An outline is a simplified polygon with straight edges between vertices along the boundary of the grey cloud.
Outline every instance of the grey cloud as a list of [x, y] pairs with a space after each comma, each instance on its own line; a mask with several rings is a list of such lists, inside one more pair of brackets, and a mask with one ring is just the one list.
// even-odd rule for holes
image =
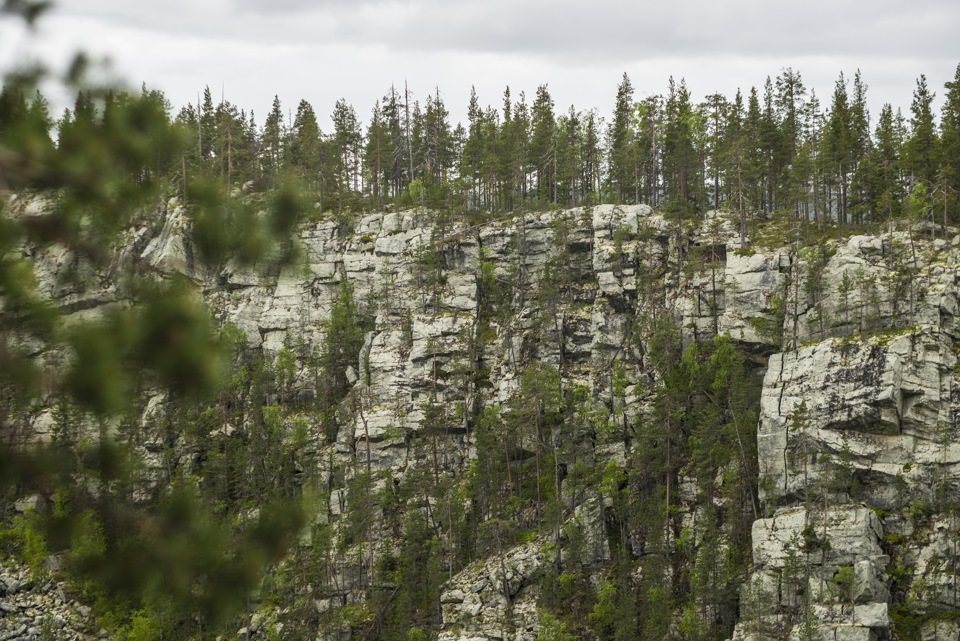
[[956, 56], [954, 30], [960, 22], [960, 4], [952, 2], [931, 3], [909, 6], [890, 0], [870, 3], [869, 8], [858, 2], [811, 2], [802, 7], [784, 7], [782, 3], [740, 1], [732, 2], [684, 2], [628, 5], [611, 0], [599, 0], [584, 8], [578, 3], [511, 2], [499, 0], [465, 6], [418, 2], [416, 11], [400, 24], [382, 24], [368, 19], [349, 21], [351, 38], [372, 37], [399, 49], [452, 49], [479, 52], [515, 52], [588, 61], [629, 56], [656, 57], [675, 55], [827, 55], [850, 54], [878, 56], [903, 55]]
[[307, 96], [321, 112], [343, 94], [364, 113], [391, 83], [408, 79], [416, 92], [438, 85], [451, 96], [451, 107], [466, 100], [471, 83], [476, 85], [483, 101], [497, 105], [504, 84], [531, 96], [537, 85], [547, 81], [559, 105], [597, 106], [606, 114], [621, 72], [628, 71], [640, 96], [664, 91], [667, 76], [686, 77], [695, 97], [717, 90], [728, 93], [757, 84], [787, 65], [797, 69], [823, 100], [828, 100], [837, 73], [863, 69], [872, 100], [893, 102], [908, 109], [915, 78], [924, 72], [938, 92], [960, 61], [953, 32], [960, 21], [960, 4], [952, 0], [916, 0], [905, 7], [901, 0], [810, 0], [805, 3], [775, 3], [768, 0], [670, 0], [666, 2], [629, 4], [616, 0], [592, 0], [588, 3], [561, 0], [297, 0], [138, 0], [63, 0], [57, 11], [68, 26], [75, 17], [73, 33], [80, 33], [93, 19], [99, 32], [135, 27], [126, 37], [156, 44], [138, 49], [134, 77], [149, 80], [162, 73], [167, 88], [187, 87], [177, 101], [189, 101], [199, 85], [224, 83], [238, 102], [264, 110], [258, 101], [279, 91], [285, 103]]
[[321, 42], [387, 47], [396, 51], [525, 54], [573, 64], [590, 64], [599, 61], [692, 55], [787, 56], [827, 55], [957, 57], [954, 32], [960, 21], [960, 4], [952, 0], [926, 0], [907, 4], [899, 0], [813, 0], [803, 3], [786, 3], [763, 0], [685, 0], [626, 3], [619, 0], [594, 0], [588, 3], [571, 0], [235, 0], [147, 2], [130, 3], [117, 0], [66, 0], [62, 10], [180, 35], [230, 38], [263, 44], [310, 44]]
[[363, 6], [386, 4], [392, 0], [235, 0], [235, 6], [242, 11], [246, 11], [258, 14], [273, 15], [287, 13], [311, 12], [320, 9], [344, 8], [348, 9]]

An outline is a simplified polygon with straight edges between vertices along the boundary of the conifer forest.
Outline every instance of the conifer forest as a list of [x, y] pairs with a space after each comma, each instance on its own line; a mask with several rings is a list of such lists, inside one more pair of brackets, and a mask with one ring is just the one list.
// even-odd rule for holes
[[[453, 122], [440, 90], [390, 85], [373, 105], [274, 104], [263, 118], [202, 88], [196, 104], [174, 105], [157, 89], [126, 90], [89, 82], [80, 56], [65, 81], [74, 103], [55, 114], [38, 69], [6, 74], [0, 94], [0, 641], [78, 640], [543, 641], [934, 641], [960, 637], [960, 67], [953, 78], [917, 78], [903, 110], [868, 103], [868, 77], [839, 71], [831, 94], [818, 96], [791, 67], [750, 79], [733, 95], [703, 94], [680, 78], [640, 90], [623, 74], [611, 113], [555, 103], [546, 83], [530, 94], [508, 86], [500, 96], [465, 95], [466, 122]], [[6, 2], [5, 11], [36, 21], [35, 2]]]

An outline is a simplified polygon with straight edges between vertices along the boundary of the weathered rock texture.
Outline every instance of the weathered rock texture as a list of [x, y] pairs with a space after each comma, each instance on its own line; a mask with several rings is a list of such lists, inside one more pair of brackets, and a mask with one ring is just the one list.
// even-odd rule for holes
[[89, 607], [75, 600], [67, 586], [47, 578], [35, 579], [29, 569], [18, 564], [0, 563], [0, 639], [7, 641], [39, 641], [43, 639], [60, 639], [66, 641], [91, 641], [98, 638], [106, 638], [107, 634], [95, 626]]
[[[301, 356], [322, 349], [323, 327], [344, 280], [350, 283], [361, 310], [375, 320], [354, 367], [346, 374], [360, 403], [348, 414], [327, 461], [365, 459], [388, 478], [401, 479], [412, 463], [411, 438], [422, 430], [426, 402], [439, 403], [459, 417], [448, 433], [440, 464], [453, 474], [464, 474], [473, 456], [468, 409], [505, 402], [518, 387], [520, 370], [533, 360], [558, 367], [566, 385], [582, 385], [612, 406], [612, 373], [615, 363], [630, 360], [621, 412], [627, 418], [642, 413], [645, 399], [633, 392], [651, 381], [638, 319], [666, 314], [676, 319], [689, 342], [725, 332], [767, 364], [758, 432], [762, 513], [753, 528], [754, 577], [744, 587], [737, 636], [744, 639], [807, 638], [853, 641], [889, 638], [893, 608], [921, 592], [944, 611], [957, 609], [957, 522], [948, 506], [958, 479], [956, 340], [960, 337], [958, 294], [960, 252], [954, 243], [897, 232], [823, 243], [810, 248], [741, 248], [735, 224], [712, 212], [700, 228], [683, 231], [646, 206], [598, 207], [520, 217], [472, 228], [420, 210], [367, 215], [347, 231], [328, 221], [305, 226], [298, 237], [301, 261], [271, 275], [229, 264], [213, 272], [197, 266], [183, 232], [187, 223], [182, 209], [173, 201], [164, 210], [162, 225], [133, 233], [114, 269], [135, 265], [163, 274], [180, 273], [194, 281], [221, 322], [233, 323], [245, 333], [250, 347], [273, 355], [284, 347]], [[443, 641], [536, 637], [537, 580], [544, 561], [544, 541], [534, 540], [453, 576], [442, 592]], [[76, 278], [66, 253], [48, 250], [37, 257], [39, 277], [47, 292], [75, 315], [122, 303], [110, 275]], [[339, 593], [322, 595], [318, 610], [363, 599], [363, 591], [344, 571]], [[345, 510], [344, 480], [325, 470], [331, 486], [330, 509], [319, 517], [336, 524]], [[591, 537], [602, 539], [602, 509], [585, 503], [576, 510]], [[51, 431], [50, 413], [39, 409], [32, 418], [37, 439]], [[937, 623], [933, 612], [922, 636], [933, 638], [936, 625], [956, 638], [955, 624]], [[598, 459], [617, 454], [616, 442], [599, 444]], [[605, 557], [602, 541], [594, 545], [598, 564]], [[148, 414], [163, 403], [160, 397], [146, 404]], [[298, 378], [305, 385], [304, 360]]]

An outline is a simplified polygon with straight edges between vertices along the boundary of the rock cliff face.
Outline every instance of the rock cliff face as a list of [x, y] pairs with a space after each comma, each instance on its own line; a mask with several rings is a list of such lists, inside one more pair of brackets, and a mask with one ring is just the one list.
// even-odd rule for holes
[[[754, 572], [752, 588], [777, 596], [778, 614], [759, 616], [757, 626], [742, 622], [737, 633], [760, 638], [777, 629], [826, 638], [884, 638], [890, 635], [908, 636], [908, 626], [916, 624], [924, 638], [954, 629], [938, 619], [938, 614], [957, 609], [955, 559], [950, 547], [958, 542], [953, 503], [958, 471], [956, 322], [957, 280], [955, 244], [912, 241], [918, 258], [902, 258], [912, 240], [897, 233], [875, 238], [853, 237], [822, 265], [823, 311], [810, 306], [797, 313], [798, 348], [771, 355], [763, 386], [758, 441], [761, 482], [771, 516], [753, 524]], [[817, 605], [809, 622], [798, 616], [798, 597]], [[909, 600], [922, 606], [907, 616]], [[891, 612], [896, 608], [899, 619], [891, 631]], [[866, 326], [886, 328], [860, 332]], [[842, 338], [823, 338], [833, 332]]]
[[[767, 249], [751, 244], [741, 247], [735, 224], [711, 212], [698, 228], [680, 228], [646, 206], [598, 207], [540, 214], [473, 227], [419, 210], [363, 216], [350, 230], [331, 222], [309, 224], [299, 232], [300, 261], [272, 275], [230, 264], [214, 270], [194, 263], [182, 209], [172, 200], [164, 209], [162, 226], [132, 232], [113, 269], [134, 265], [165, 275], [181, 273], [194, 282], [219, 321], [242, 329], [250, 348], [274, 356], [284, 349], [298, 355], [295, 385], [308, 395], [311, 382], [304, 355], [324, 349], [324, 326], [346, 282], [361, 310], [373, 323], [346, 375], [351, 390], [339, 413], [339, 430], [328, 445], [312, 435], [329, 506], [316, 518], [343, 527], [351, 461], [376, 472], [380, 484], [399, 483], [416, 468], [432, 405], [444, 408], [447, 418], [442, 445], [431, 461], [452, 479], [464, 478], [477, 456], [474, 418], [517, 397], [525, 368], [536, 362], [556, 369], [565, 388], [581, 386], [623, 426], [647, 414], [659, 377], [651, 362], [645, 318], [673, 317], [687, 343], [726, 333], [750, 355], [762, 379], [757, 437], [759, 479], [751, 575], [742, 587], [734, 634], [738, 639], [812, 639], [852, 641], [892, 638], [958, 638], [949, 613], [958, 609], [956, 490], [960, 471], [956, 342], [960, 337], [960, 250], [954, 242], [899, 232]], [[442, 609], [441, 640], [537, 639], [540, 580], [554, 562], [556, 541], [539, 536], [472, 564], [446, 580], [439, 601]], [[78, 317], [123, 301], [109, 274], [74, 278], [69, 255], [51, 252], [38, 255], [39, 278], [51, 295]], [[589, 494], [572, 499], [563, 519], [583, 531], [598, 578], [611, 557], [605, 515], [611, 499]], [[315, 604], [319, 612], [363, 601], [371, 589], [343, 562]], [[590, 460], [623, 460], [631, 436], [595, 439]], [[31, 417], [34, 437], [42, 439], [53, 429], [51, 413], [39, 407]], [[373, 528], [367, 539], [373, 557], [392, 546], [388, 528]], [[159, 394], [145, 404], [145, 425], [166, 401]], [[679, 501], [696, 492], [681, 471]], [[346, 624], [324, 638], [348, 638]], [[679, 623], [670, 628], [672, 637], [687, 634]]]

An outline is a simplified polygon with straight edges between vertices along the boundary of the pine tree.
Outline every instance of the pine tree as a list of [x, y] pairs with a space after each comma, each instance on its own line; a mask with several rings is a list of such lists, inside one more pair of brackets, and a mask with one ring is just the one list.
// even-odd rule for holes
[[600, 192], [600, 184], [602, 172], [601, 155], [601, 146], [596, 114], [592, 111], [586, 115], [583, 127], [583, 151], [582, 155], [583, 161], [581, 193], [586, 197], [591, 196], [596, 199]]
[[690, 100], [690, 94], [683, 79], [678, 86], [671, 77], [665, 108], [665, 117], [663, 151], [663, 178], [667, 209], [680, 217], [687, 217], [699, 209], [702, 188], [698, 152], [695, 145], [698, 135], [698, 120], [695, 116]]
[[827, 151], [827, 158], [836, 187], [837, 193], [835, 210], [838, 227], [838, 234], [842, 235], [843, 226], [847, 221], [847, 199], [850, 174], [853, 162], [854, 136], [851, 113], [848, 98], [846, 81], [841, 73], [835, 84], [825, 138], [825, 144]]
[[938, 166], [938, 148], [939, 144], [932, 109], [932, 103], [936, 94], [929, 91], [925, 75], [921, 75], [917, 82], [911, 106], [910, 135], [905, 146], [904, 163], [912, 185], [918, 181], [923, 182], [926, 189], [930, 190], [937, 180]]
[[557, 149], [558, 163], [558, 172], [557, 179], [558, 191], [557, 198], [558, 204], [573, 207], [579, 203], [581, 195], [580, 191], [582, 180], [580, 172], [582, 166], [581, 151], [582, 144], [581, 135], [581, 116], [572, 105], [567, 114], [561, 115], [558, 119]]
[[747, 163], [746, 180], [748, 200], [752, 212], [764, 211], [764, 178], [765, 164], [761, 138], [763, 127], [759, 96], [756, 87], [752, 87], [747, 102], [747, 109], [744, 121], [744, 135], [747, 142]]
[[609, 155], [608, 166], [608, 190], [615, 202], [630, 202], [636, 200], [634, 138], [631, 120], [633, 112], [633, 85], [625, 72], [618, 88], [613, 116], [607, 132], [607, 147]]
[[[132, 260], [111, 267], [111, 258], [130, 241], [129, 230], [145, 228], [142, 216], [166, 201], [173, 166], [182, 172], [187, 151], [197, 149], [170, 120], [169, 106], [160, 92], [127, 93], [97, 86], [84, 76], [72, 79], [87, 88], [60, 121], [56, 149], [52, 151], [45, 101], [13, 98], [14, 91], [30, 97], [43, 77], [40, 73], [29, 78], [5, 78], [0, 96], [0, 181], [10, 193], [24, 194], [37, 185], [45, 190], [43, 201], [56, 204], [24, 217], [12, 199], [0, 199], [0, 429], [0, 503], [7, 507], [20, 495], [37, 493], [58, 506], [52, 516], [39, 509], [31, 521], [32, 537], [45, 539], [43, 554], [59, 554], [69, 581], [85, 598], [96, 599], [118, 636], [189, 638], [214, 620], [228, 620], [242, 610], [264, 567], [284, 556], [304, 520], [276, 502], [244, 526], [220, 521], [198, 499], [197, 485], [188, 490], [162, 484], [162, 473], [150, 477], [164, 491], [138, 493], [134, 501], [132, 487], [145, 487], [139, 461], [103, 430], [81, 443], [67, 435], [52, 449], [20, 447], [5, 436], [21, 417], [11, 413], [11, 399], [42, 406], [53, 400], [63, 414], [74, 413], [90, 426], [118, 425], [120, 437], [129, 436], [131, 416], [142, 417], [141, 391], [151, 388], [171, 399], [169, 417], [185, 414], [176, 405], [203, 402], [205, 394], [217, 391], [225, 362], [221, 344], [193, 286], [143, 270]], [[111, 290], [124, 303], [102, 313], [74, 317], [32, 278], [38, 258], [30, 249], [44, 247], [62, 253], [80, 273], [111, 275]], [[216, 181], [194, 176], [186, 200], [195, 259], [219, 264], [221, 241], [249, 219], [228, 207]], [[217, 140], [212, 99], [182, 114], [200, 135], [202, 119], [207, 118], [204, 162], [213, 159]], [[301, 208], [288, 193], [262, 226], [284, 236], [295, 224]], [[192, 442], [209, 425], [199, 420], [194, 426], [168, 425], [166, 451], [180, 436]], [[273, 241], [252, 232], [242, 239], [248, 253], [236, 257], [252, 263]], [[6, 3], [4, 10], [25, 9], [34, 3]], [[40, 352], [61, 354], [56, 360], [36, 358]]]
[[850, 106], [851, 144], [851, 175], [850, 193], [848, 206], [855, 224], [863, 224], [865, 216], [872, 216], [870, 209], [873, 165], [872, 164], [872, 149], [869, 125], [869, 114], [866, 101], [866, 86], [858, 69], [854, 77], [852, 101]]
[[[13, 82], [0, 87], [0, 140], [5, 141], [1, 145], [5, 147], [23, 148], [28, 156], [21, 160], [21, 167], [13, 167], [8, 169], [12, 175], [6, 180], [15, 180], [17, 174], [30, 165], [47, 162], [56, 150], [50, 133], [54, 123], [49, 113], [48, 102], [37, 89], [31, 101], [27, 101], [24, 90]], [[41, 187], [45, 186], [40, 183], [32, 186]]]
[[811, 90], [809, 100], [804, 111], [804, 153], [808, 167], [808, 184], [805, 189], [808, 211], [812, 213], [812, 217], [819, 227], [822, 223], [826, 209], [826, 200], [825, 196], [826, 184], [825, 174], [827, 165], [823, 142], [824, 138], [824, 116], [820, 108], [820, 102], [815, 90]]
[[228, 102], [222, 101], [216, 108], [216, 119], [217, 125], [214, 143], [214, 154], [216, 165], [216, 171], [218, 175], [225, 177], [228, 191], [232, 193], [232, 186], [237, 177], [234, 172], [235, 154], [235, 140], [244, 123], [240, 119], [240, 115], [236, 107]]
[[500, 160], [500, 142], [502, 137], [499, 112], [490, 105], [483, 112], [480, 120], [481, 138], [483, 143], [480, 162], [480, 172], [486, 208], [491, 213], [503, 208], [498, 187]]
[[305, 100], [300, 100], [288, 140], [289, 162], [300, 179], [314, 191], [318, 191], [320, 186], [320, 153], [321, 133], [313, 107]]
[[799, 214], [801, 208], [800, 203], [804, 181], [803, 168], [797, 163], [803, 142], [803, 116], [806, 92], [800, 73], [786, 67], [776, 79], [776, 95], [775, 102], [778, 115], [782, 144], [781, 152], [783, 169], [778, 186], [780, 196], [778, 200], [782, 206], [792, 208]]
[[528, 154], [529, 162], [535, 173], [537, 200], [540, 205], [555, 201], [556, 128], [556, 124], [553, 110], [554, 104], [553, 100], [546, 85], [540, 85], [537, 90], [536, 96], [531, 109], [531, 134]]
[[522, 205], [529, 198], [530, 190], [529, 169], [527, 165], [531, 131], [530, 111], [526, 101], [525, 92], [521, 92], [518, 101], [514, 104], [512, 129], [513, 149], [516, 159], [515, 163], [517, 187]]
[[727, 115], [730, 108], [724, 96], [718, 93], [706, 96], [706, 101], [701, 108], [706, 115], [706, 166], [709, 174], [708, 179], [712, 184], [710, 203], [713, 209], [719, 209], [721, 202], [721, 176], [723, 169], [723, 149], [727, 142], [724, 138]]
[[503, 96], [501, 138], [499, 143], [500, 153], [500, 165], [498, 169], [501, 197], [504, 208], [512, 211], [521, 198], [520, 181], [519, 177], [522, 170], [522, 160], [517, 151], [519, 141], [516, 129], [522, 124], [513, 118], [513, 108], [509, 86], [506, 86]]
[[386, 193], [389, 188], [389, 172], [390, 160], [393, 155], [392, 140], [389, 130], [389, 124], [386, 118], [378, 100], [373, 109], [366, 136], [366, 144], [364, 156], [365, 169], [369, 178], [367, 182], [372, 193], [372, 203], [376, 210], [381, 210]]
[[661, 185], [660, 179], [663, 130], [663, 110], [662, 99], [658, 96], [651, 96], [635, 103], [635, 118], [637, 123], [636, 142], [637, 163], [639, 167], [640, 176], [640, 200], [655, 207], [659, 206]]
[[744, 107], [741, 93], [738, 89], [733, 102], [729, 107], [722, 136], [722, 148], [718, 150], [719, 157], [716, 161], [721, 168], [721, 173], [727, 193], [726, 197], [728, 201], [734, 202], [738, 217], [741, 248], [746, 244], [746, 215], [747, 202], [746, 183], [748, 168], [748, 148], [749, 144], [744, 127]]
[[783, 205], [777, 200], [778, 194], [777, 188], [781, 181], [781, 174], [784, 162], [782, 133], [778, 125], [773, 84], [769, 76], [765, 80], [763, 96], [763, 106], [760, 118], [759, 141], [762, 157], [763, 210], [770, 213]]
[[449, 115], [437, 89], [433, 96], [428, 96], [424, 115], [423, 130], [423, 169], [431, 202], [435, 206], [442, 206], [449, 172], [453, 164], [453, 146], [452, 135], [448, 119]]
[[266, 118], [262, 133], [262, 163], [263, 173], [266, 178], [275, 182], [278, 179], [284, 158], [284, 141], [286, 136], [285, 132], [283, 115], [279, 98], [275, 95], [272, 105], [271, 111]]
[[209, 86], [205, 86], [203, 94], [202, 103], [198, 101], [199, 109], [198, 154], [202, 166], [206, 167], [209, 160], [213, 154], [216, 125], [216, 115], [211, 92]]
[[332, 167], [336, 182], [336, 196], [337, 210], [341, 211], [353, 204], [354, 197], [360, 190], [362, 147], [363, 140], [359, 122], [353, 107], [347, 103], [345, 99], [340, 99], [336, 103], [331, 117], [334, 129], [331, 141], [333, 149]]
[[[411, 126], [410, 143], [412, 147], [412, 168], [414, 180], [420, 181], [421, 186], [423, 184], [426, 165], [426, 156], [427, 148], [425, 115], [420, 105], [419, 101], [414, 101], [410, 120]], [[422, 189], [421, 191], [421, 197], [423, 196]]]
[[383, 99], [383, 115], [389, 140], [388, 146], [391, 152], [385, 171], [389, 195], [397, 197], [413, 177], [407, 176], [407, 163], [406, 140], [403, 124], [403, 106], [395, 89], [392, 85], [389, 92]]
[[950, 222], [960, 221], [960, 64], [958, 64], [953, 81], [945, 83], [946, 92], [941, 114], [941, 150], [942, 166], [938, 178], [937, 199], [942, 205], [944, 227]]
[[468, 199], [468, 204], [475, 206], [482, 206], [480, 202], [480, 183], [482, 159], [484, 143], [483, 139], [482, 114], [475, 88], [471, 86], [471, 91], [467, 114], [468, 120], [467, 137], [464, 143], [461, 167], [461, 175], [469, 179], [472, 193], [472, 197]]
[[253, 110], [248, 115], [241, 109], [241, 119], [243, 125], [240, 131], [240, 141], [238, 145], [240, 170], [245, 179], [253, 181], [256, 186], [261, 180], [260, 165], [259, 161], [261, 146], [261, 142]]
[[819, 131], [819, 107], [815, 93], [811, 91], [809, 98], [798, 115], [800, 131], [796, 151], [789, 169], [789, 178], [787, 182], [791, 196], [794, 200], [798, 216], [807, 224], [812, 220], [816, 220], [818, 215], [816, 204], [816, 174]]
[[872, 191], [873, 199], [872, 209], [877, 215], [882, 216], [889, 222], [899, 217], [903, 192], [899, 177], [900, 154], [901, 142], [891, 105], [887, 102], [881, 110], [875, 133], [875, 148], [873, 160], [873, 173], [874, 183]]

